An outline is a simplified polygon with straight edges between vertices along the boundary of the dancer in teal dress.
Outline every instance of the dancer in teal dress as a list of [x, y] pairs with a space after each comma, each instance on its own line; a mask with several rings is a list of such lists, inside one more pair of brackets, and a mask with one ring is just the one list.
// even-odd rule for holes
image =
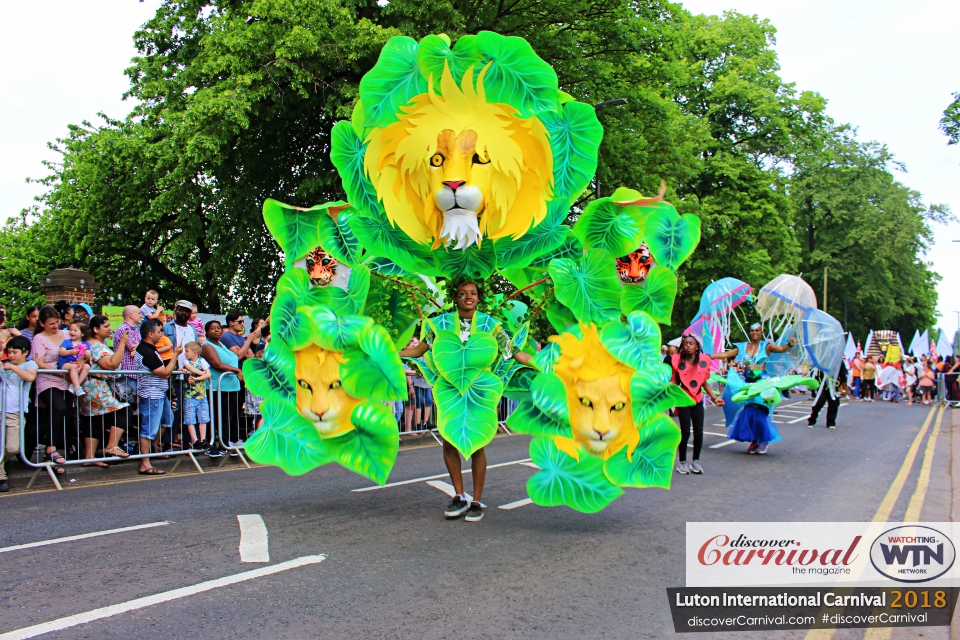
[[777, 345], [770, 341], [762, 340], [762, 330], [759, 323], [754, 323], [749, 330], [749, 342], [735, 343], [732, 349], [710, 356], [715, 359], [732, 359], [734, 364], [729, 370], [727, 381], [723, 394], [725, 419], [729, 429], [727, 438], [751, 443], [745, 453], [752, 454], [766, 454], [769, 444], [782, 439], [772, 420], [769, 409], [759, 398], [743, 403], [732, 402], [732, 398], [743, 386], [757, 381], [766, 376], [765, 367], [768, 356], [773, 353], [785, 353], [797, 340], [792, 337], [787, 345]]

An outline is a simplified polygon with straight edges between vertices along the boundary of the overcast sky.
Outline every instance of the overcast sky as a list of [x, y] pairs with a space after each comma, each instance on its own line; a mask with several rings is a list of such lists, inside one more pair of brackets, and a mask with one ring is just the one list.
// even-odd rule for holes
[[[909, 169], [899, 180], [922, 193], [926, 202], [946, 203], [960, 215], [960, 147], [947, 147], [945, 138], [938, 130], [938, 121], [954, 90], [960, 92], [960, 3], [943, 1], [845, 0], [689, 0], [683, 4], [694, 13], [716, 13], [733, 10], [770, 19], [777, 29], [777, 47], [784, 78], [803, 90], [816, 90], [828, 99], [828, 112], [835, 120], [856, 125], [862, 138], [883, 141]], [[120, 119], [132, 106], [120, 99], [128, 84], [123, 72], [133, 54], [132, 32], [154, 12], [159, 1], [114, 0], [43, 0], [33, 3], [8, 3], [4, 10], [6, 27], [0, 48], [0, 100], [0, 220], [18, 214], [43, 189], [24, 180], [47, 174], [40, 161], [57, 159], [45, 144], [66, 133], [67, 124], [94, 119], [99, 111]], [[960, 224], [936, 228], [936, 242], [928, 256], [943, 279], [939, 287], [940, 326], [951, 333], [957, 329], [960, 306], [960, 242]]]

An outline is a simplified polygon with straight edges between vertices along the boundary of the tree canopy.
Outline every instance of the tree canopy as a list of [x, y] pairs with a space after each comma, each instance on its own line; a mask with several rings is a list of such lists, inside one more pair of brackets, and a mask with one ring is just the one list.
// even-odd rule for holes
[[[680, 274], [680, 292], [671, 323], [678, 332], [695, 314], [701, 290], [712, 280], [731, 275], [758, 287], [780, 273], [802, 271], [819, 292], [824, 267], [831, 277], [829, 309], [859, 335], [871, 328], [911, 329], [934, 323], [937, 278], [924, 258], [932, 221], [948, 215], [896, 180], [897, 165], [884, 145], [858, 141], [853, 130], [830, 120], [824, 98], [782, 81], [775, 51], [775, 28], [767, 21], [735, 13], [718, 16], [692, 15], [677, 3], [616, 0], [394, 0], [382, 5], [373, 0], [167, 0], [133, 37], [139, 54], [126, 72], [136, 107], [123, 118], [72, 126], [54, 145], [62, 155], [43, 181], [47, 188], [37, 208], [0, 230], [0, 293], [12, 311], [43, 298], [34, 283], [50, 268], [72, 265], [89, 270], [102, 285], [101, 302], [138, 298], [148, 288], [157, 289], [165, 301], [186, 296], [211, 313], [233, 308], [264, 314], [283, 264], [280, 251], [264, 227], [260, 208], [268, 197], [304, 207], [345, 197], [329, 155], [331, 127], [352, 112], [360, 81], [389, 37], [446, 32], [452, 39], [483, 30], [524, 37], [557, 72], [562, 90], [590, 104], [624, 97], [628, 103], [599, 112], [605, 131], [597, 177], [602, 194], [622, 185], [653, 194], [665, 179], [670, 202], [702, 219], [702, 244]], [[595, 183], [574, 209], [580, 210], [597, 194]]]

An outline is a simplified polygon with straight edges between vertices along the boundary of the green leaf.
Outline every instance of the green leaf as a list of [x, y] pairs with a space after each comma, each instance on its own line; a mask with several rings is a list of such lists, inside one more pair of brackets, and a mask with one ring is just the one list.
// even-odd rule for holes
[[330, 158], [341, 178], [347, 199], [359, 212], [369, 216], [380, 214], [384, 215], [375, 190], [364, 172], [364, 158], [366, 146], [348, 121], [340, 121], [331, 130], [331, 147]]
[[[485, 60], [490, 62], [484, 80], [487, 102], [509, 104], [518, 110], [520, 117], [527, 118], [545, 112], [556, 112], [560, 109], [557, 76], [552, 67], [536, 55], [529, 43], [521, 37], [508, 37], [489, 31], [483, 31], [476, 35], [476, 43]], [[480, 71], [479, 66], [476, 70], [475, 79]], [[459, 40], [455, 49], [461, 45]]]
[[651, 212], [646, 217], [645, 240], [655, 262], [674, 271], [691, 255], [699, 242], [701, 235], [701, 223], [699, 218], [692, 214], [679, 215], [674, 207], [666, 202], [642, 208]]
[[329, 305], [332, 298], [331, 289], [340, 290], [335, 287], [313, 287], [310, 282], [309, 275], [305, 269], [297, 268], [288, 268], [281, 276], [277, 283], [277, 297], [287, 293], [293, 296], [299, 306]]
[[321, 234], [319, 227], [322, 219], [331, 217], [328, 211], [329, 207], [340, 207], [347, 206], [345, 202], [339, 201], [315, 206], [305, 210], [300, 210], [269, 198], [263, 204], [263, 215], [266, 226], [285, 254], [285, 263], [289, 268], [295, 262], [303, 258], [312, 250], [322, 245]]
[[391, 409], [379, 402], [363, 402], [356, 406], [351, 415], [351, 421], [355, 429], [328, 441], [331, 451], [335, 454], [337, 462], [346, 468], [368, 478], [379, 485], [384, 485], [396, 460], [398, 449], [397, 425]]
[[511, 338], [511, 342], [514, 352], [522, 351], [526, 345], [529, 335], [529, 321], [519, 326], [512, 328], [513, 334]]
[[537, 407], [533, 402], [526, 401], [520, 403], [507, 419], [507, 427], [516, 433], [537, 436], [557, 436], [573, 438], [572, 428], [568, 422], [559, 422], [551, 418]]
[[577, 324], [577, 320], [572, 311], [557, 300], [548, 307], [546, 311], [548, 319], [557, 333], [562, 333]]
[[383, 257], [372, 257], [366, 264], [372, 273], [378, 273], [389, 276], [401, 276], [410, 275], [406, 271], [387, 258]]
[[473, 331], [465, 344], [461, 339], [460, 335], [452, 331], [440, 330], [436, 335], [431, 349], [434, 363], [438, 370], [461, 394], [472, 384], [482, 372], [488, 369], [498, 357], [498, 343], [492, 334]]
[[301, 416], [295, 403], [272, 399], [263, 401], [261, 408], [264, 424], [245, 442], [244, 451], [256, 463], [278, 466], [290, 475], [302, 475], [333, 460], [333, 455], [320, 436], [314, 425]]
[[278, 293], [271, 307], [270, 316], [270, 327], [273, 335], [294, 351], [304, 348], [312, 342], [313, 324], [309, 315], [298, 310], [298, 303], [297, 296], [289, 289]]
[[344, 210], [339, 213], [336, 219], [331, 215], [319, 218], [319, 245], [329, 254], [339, 262], [353, 268], [359, 258], [362, 248], [349, 226], [349, 218], [354, 214], [349, 210]]
[[363, 247], [370, 253], [387, 257], [407, 272], [433, 276], [442, 275], [434, 264], [432, 255], [427, 246], [417, 244], [388, 222], [383, 214], [372, 217], [355, 215], [350, 218], [350, 227]]
[[358, 346], [349, 348], [344, 351], [344, 356], [347, 361], [340, 366], [341, 381], [348, 394], [356, 398], [362, 398], [380, 402], [407, 399], [406, 378], [400, 358], [388, 333], [381, 325], [368, 325], [361, 331]]
[[425, 78], [429, 80], [432, 76], [435, 90], [439, 92], [440, 82], [445, 62], [449, 67], [451, 74], [457, 85], [460, 86], [462, 78], [467, 69], [471, 67], [475, 68], [474, 78], [482, 67], [483, 57], [478, 48], [476, 36], [466, 36], [459, 39], [452, 50], [449, 39], [445, 34], [425, 36], [420, 42], [416, 54], [416, 61], [421, 74]]
[[593, 201], [588, 205], [573, 227], [573, 234], [589, 249], [602, 249], [615, 258], [625, 256], [634, 251], [642, 244], [644, 235], [644, 213], [638, 206], [619, 206], [609, 197]]
[[360, 97], [364, 106], [364, 127], [384, 127], [398, 120], [397, 113], [401, 107], [408, 104], [415, 96], [427, 92], [427, 82], [421, 74], [416, 62], [417, 42], [411, 38], [404, 36], [395, 36], [390, 39], [382, 50], [375, 66], [363, 76], [360, 82]]
[[570, 418], [568, 404], [567, 391], [563, 382], [557, 375], [549, 373], [541, 373], [534, 378], [530, 388], [531, 398], [534, 404], [551, 420], [562, 424], [569, 424]]
[[447, 277], [464, 275], [486, 280], [492, 274], [496, 265], [496, 255], [494, 243], [488, 240], [482, 243], [482, 248], [475, 245], [462, 249], [455, 249], [440, 247], [433, 252], [434, 262], [438, 271]]
[[661, 364], [652, 367], [645, 371], [638, 371], [631, 377], [631, 393], [634, 424], [641, 424], [656, 415], [674, 407], [694, 406], [693, 399], [677, 385], [670, 383], [672, 370], [669, 365]]
[[634, 370], [640, 371], [650, 367], [655, 367], [661, 363], [661, 333], [658, 326], [651, 317], [642, 312], [636, 312], [628, 316], [626, 324], [618, 321], [610, 323], [603, 327], [600, 334], [601, 343], [613, 357]]
[[673, 463], [681, 437], [680, 430], [671, 418], [661, 414], [653, 417], [640, 428], [640, 442], [628, 459], [626, 446], [605, 461], [604, 470], [608, 479], [617, 486], [640, 488], [657, 487], [669, 489], [673, 472]]
[[529, 266], [535, 269], [546, 269], [552, 260], [562, 258], [572, 258], [579, 259], [583, 254], [583, 246], [579, 239], [573, 234], [569, 227], [561, 224], [561, 228], [565, 229], [567, 234], [562, 244], [547, 254], [540, 257], [532, 261]]
[[660, 265], [655, 265], [650, 270], [642, 284], [624, 284], [620, 304], [621, 311], [626, 315], [636, 311], [642, 311], [648, 314], [657, 322], [661, 324], [670, 325], [673, 307], [676, 296], [678, 285], [676, 275], [667, 267]]
[[366, 265], [360, 264], [351, 270], [346, 292], [334, 286], [331, 292], [331, 304], [338, 313], [345, 314], [361, 314], [365, 306], [370, 284], [370, 271]]
[[603, 460], [584, 453], [579, 462], [557, 448], [551, 438], [539, 437], [532, 440], [530, 446], [530, 454], [532, 462], [542, 468], [527, 481], [527, 492], [534, 503], [543, 506], [557, 506], [564, 505], [584, 513], [594, 513], [600, 511], [623, 493], [622, 489], [612, 484], [603, 473]]
[[561, 259], [553, 261], [548, 270], [556, 288], [555, 292], [557, 299], [571, 309], [580, 322], [600, 324], [619, 317], [620, 283], [616, 273], [615, 260], [604, 251], [593, 249], [587, 251], [579, 262], [572, 259]]
[[[494, 241], [497, 256], [496, 260], [498, 269], [518, 269], [526, 267], [533, 262], [550, 254], [565, 241], [571, 228], [562, 224], [566, 211], [567, 204], [553, 200], [548, 205], [548, 217], [538, 225], [516, 240], [508, 237], [498, 239]], [[550, 212], [559, 207], [563, 207], [563, 215], [555, 215]]]
[[520, 366], [515, 368], [513, 373], [509, 379], [504, 378], [505, 382], [504, 397], [519, 401], [531, 402], [529, 390], [537, 373], [536, 371], [526, 366]]
[[342, 352], [349, 348], [359, 348], [362, 332], [374, 326], [371, 318], [357, 315], [340, 315], [328, 306], [322, 305], [314, 307], [300, 309], [311, 318], [315, 328], [312, 340], [323, 349]]
[[555, 342], [551, 342], [546, 345], [534, 356], [530, 362], [537, 370], [543, 373], [553, 373], [553, 367], [560, 355], [560, 348]]
[[542, 113], [539, 117], [549, 133], [553, 157], [554, 171], [554, 197], [568, 201], [579, 196], [592, 180], [596, 172], [599, 146], [603, 137], [603, 129], [592, 106], [581, 102], [566, 102], [559, 113]]
[[272, 399], [296, 403], [296, 390], [294, 384], [296, 363], [294, 353], [282, 341], [274, 340], [267, 346], [262, 359], [254, 358], [249, 358], [245, 360], [242, 368], [246, 387], [255, 395], [268, 400]]
[[496, 434], [498, 421], [497, 406], [501, 397], [503, 386], [501, 381], [490, 371], [482, 371], [462, 395], [447, 379], [440, 378], [434, 389], [434, 395], [437, 406], [437, 425], [441, 436], [457, 448], [460, 453], [469, 458], [474, 452], [488, 444]]

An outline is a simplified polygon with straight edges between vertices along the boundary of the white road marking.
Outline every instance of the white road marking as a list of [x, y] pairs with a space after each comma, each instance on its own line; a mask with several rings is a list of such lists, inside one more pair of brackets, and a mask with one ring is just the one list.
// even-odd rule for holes
[[453, 486], [446, 482], [437, 480], [427, 481], [426, 484], [440, 490], [445, 493], [452, 498], [457, 494]]
[[808, 419], [810, 415], [806, 415], [795, 419], [788, 422], [788, 424], [794, 424]]
[[324, 554], [305, 556], [271, 566], [256, 569], [148, 596], [39, 624], [0, 634], [0, 640], [23, 640], [41, 635], [58, 631], [162, 603], [190, 596], [222, 587], [286, 571], [292, 569], [321, 562], [326, 558]]
[[532, 500], [528, 498], [509, 503], [498, 507], [499, 509], [510, 510], [532, 504]]
[[[363, 492], [382, 489], [432, 480], [448, 477], [448, 472], [435, 475], [390, 483], [380, 486], [365, 487], [352, 490], [352, 492]], [[526, 462], [530, 462], [530, 457], [525, 459], [517, 460], [488, 466], [487, 468], [490, 469], [518, 464], [522, 464]], [[463, 474], [471, 473], [471, 469], [463, 470]]]
[[714, 449], [720, 448], [734, 443], [738, 441], [734, 440], [728, 440], [724, 442], [709, 446], [709, 448]]
[[0, 548], [0, 553], [25, 549], [78, 540], [107, 535], [155, 527], [169, 525], [169, 521], [158, 522], [121, 528], [102, 531], [36, 542]]
[[727, 438], [726, 434], [720, 433], [710, 432], [704, 431], [704, 435], [708, 435], [722, 437]]
[[521, 462], [520, 465], [529, 467], [540, 470], [540, 467], [534, 463], [530, 462]]
[[715, 423], [710, 426], [720, 427], [724, 427], [727, 425], [724, 423]]
[[265, 563], [270, 561], [269, 554], [268, 532], [262, 517], [256, 513], [249, 515], [238, 515], [237, 518], [240, 530], [239, 554], [242, 562], [261, 562]]

